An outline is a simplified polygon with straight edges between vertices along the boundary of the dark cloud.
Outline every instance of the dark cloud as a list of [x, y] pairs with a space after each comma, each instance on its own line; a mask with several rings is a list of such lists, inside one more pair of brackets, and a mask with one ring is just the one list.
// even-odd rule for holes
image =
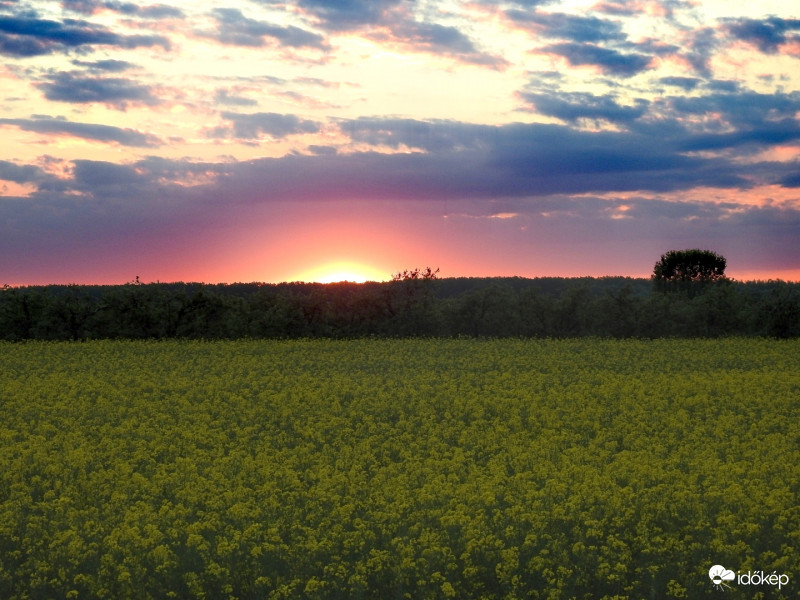
[[52, 76], [49, 81], [38, 83], [38, 87], [43, 90], [45, 97], [49, 100], [73, 103], [102, 103], [123, 110], [129, 105], [134, 104], [156, 105], [160, 101], [154, 96], [152, 88], [129, 79], [119, 78], [89, 76], [75, 72], [59, 72]]
[[99, 2], [95, 0], [61, 0], [61, 8], [85, 15], [91, 15], [101, 10], [103, 2]]
[[690, 91], [696, 88], [702, 81], [702, 80], [696, 78], [690, 77], [670, 76], [672, 77], [662, 77], [657, 81], [662, 84], [681, 88], [687, 91]]
[[[395, 189], [397, 199], [416, 197], [413, 189], [419, 189], [419, 197], [498, 197], [527, 196], [560, 193], [577, 193], [637, 190], [672, 191], [700, 185], [727, 187], [747, 187], [752, 185], [741, 166], [725, 160], [685, 156], [676, 139], [654, 142], [652, 137], [633, 133], [576, 131], [566, 126], [523, 124], [496, 127], [440, 122], [429, 123], [394, 119], [346, 122], [341, 129], [356, 141], [400, 147], [418, 148], [426, 152], [386, 156], [366, 153], [357, 157], [340, 154], [336, 159], [337, 170], [326, 162], [326, 170], [333, 178], [364, 182], [371, 178], [386, 178], [382, 186], [377, 180], [368, 185], [352, 184], [359, 189], [380, 190], [384, 196]], [[314, 173], [319, 166], [308, 164], [308, 173]], [[313, 185], [312, 179], [307, 179], [300, 187]], [[313, 193], [326, 194], [321, 187]]]
[[146, 183], [145, 176], [132, 165], [121, 165], [105, 161], [83, 160], [74, 160], [73, 165], [73, 189], [94, 192], [99, 189], [105, 190], [111, 187], [123, 189]]
[[794, 118], [770, 123], [765, 123], [747, 130], [743, 130], [727, 133], [717, 133], [701, 134], [693, 136], [684, 143], [682, 147], [687, 151], [710, 150], [728, 149], [746, 145], [752, 145], [758, 147], [769, 146], [794, 142], [800, 139], [800, 126]]
[[696, 73], [706, 78], [712, 77], [711, 61], [720, 46], [716, 29], [709, 27], [702, 27], [686, 33], [686, 41], [685, 48], [678, 54], [687, 60], [694, 69]]
[[635, 16], [640, 9], [635, 3], [621, 1], [603, 1], [595, 3], [591, 10], [601, 13], [618, 16]]
[[148, 19], [156, 19], [156, 20], [169, 18], [172, 19], [181, 19], [185, 17], [183, 11], [173, 6], [162, 4], [156, 4], [141, 7], [137, 5], [132, 5], [135, 7], [132, 14]]
[[[600, 13], [618, 16], [637, 16], [642, 13], [644, 7], [641, 2], [633, 2], [626, 0], [599, 1], [592, 6], [592, 10]], [[673, 19], [677, 10], [694, 8], [692, 0], [658, 0], [657, 5], [667, 19]]]
[[650, 106], [649, 114], [632, 125], [632, 129], [663, 144], [669, 144], [678, 152], [717, 151], [734, 151], [743, 156], [762, 150], [766, 147], [796, 142], [800, 137], [800, 124], [794, 116], [800, 111], [800, 93], [782, 94], [762, 94], [740, 91], [735, 93], [710, 93], [700, 96], [667, 96], [654, 101]]
[[785, 19], [778, 17], [772, 16], [764, 19], [741, 18], [724, 20], [728, 33], [736, 39], [753, 44], [764, 53], [773, 54], [777, 53], [781, 46], [789, 42], [800, 42], [800, 19]]
[[534, 8], [545, 5], [552, 4], [558, 0], [476, 0], [474, 4], [495, 8], [499, 7], [508, 10], [514, 10], [520, 7], [525, 8]]
[[[486, 53], [477, 48], [472, 40], [458, 28], [417, 19], [413, 13], [414, 3], [406, 0], [344, 0], [333, 2], [322, 0], [295, 0], [294, 6], [316, 26], [328, 32], [356, 31], [383, 44], [390, 44], [406, 51], [427, 53], [450, 58], [459, 62], [496, 68], [504, 68], [508, 62], [502, 57]], [[274, 5], [278, 2], [267, 2]]]
[[792, 188], [800, 188], [800, 166], [795, 167], [796, 172], [787, 176], [783, 177], [779, 182], [781, 186]]
[[259, 103], [255, 100], [233, 94], [228, 89], [219, 89], [215, 94], [215, 102], [219, 104], [234, 106], [254, 106]]
[[727, 80], [712, 80], [706, 83], [706, 87], [710, 90], [732, 94], [741, 90], [739, 81]]
[[[38, 166], [0, 161], [0, 180], [34, 184], [35, 190], [26, 199], [0, 201], [0, 244], [18, 253], [35, 251], [33, 242], [73, 247], [93, 241], [130, 236], [136, 243], [191, 230], [192, 237], [206, 239], [225, 219], [256, 220], [253, 215], [276, 215], [303, 202], [369, 202], [386, 200], [423, 207], [433, 207], [437, 201], [449, 201], [452, 212], [481, 216], [512, 211], [528, 231], [515, 233], [560, 244], [597, 243], [603, 240], [706, 240], [730, 257], [726, 248], [747, 242], [789, 251], [793, 260], [798, 258], [800, 213], [796, 209], [743, 206], [729, 203], [667, 201], [666, 194], [703, 186], [739, 189], [770, 183], [792, 187], [800, 186], [797, 165], [743, 162], [731, 157], [688, 156], [685, 149], [695, 134], [669, 120], [645, 135], [636, 131], [580, 131], [564, 125], [521, 124], [486, 126], [458, 122], [371, 118], [340, 122], [341, 131], [360, 144], [416, 148], [409, 153], [339, 152], [328, 146], [310, 146], [312, 154], [222, 162], [206, 162], [150, 157], [127, 164], [87, 160], [73, 161], [61, 179], [46, 176]], [[277, 137], [314, 130], [318, 126], [286, 114], [224, 115], [243, 137], [266, 133]], [[566, 96], [566, 105], [602, 106], [609, 98]], [[407, 216], [410, 209], [396, 206], [397, 213]], [[0, 251], [1, 260], [12, 260]]]
[[[149, 194], [180, 194], [180, 187], [165, 183], [202, 173], [209, 178], [208, 188], [193, 186], [193, 193], [212, 195], [222, 193], [243, 203], [332, 198], [410, 200], [512, 198], [530, 198], [558, 194], [614, 193], [640, 190], [668, 193], [697, 187], [744, 188], [769, 184], [795, 186], [797, 175], [787, 167], [738, 161], [739, 154], [715, 156], [689, 156], [688, 151], [725, 148], [734, 150], [748, 144], [766, 146], [800, 140], [800, 127], [789, 118], [768, 120], [762, 117], [795, 111], [793, 97], [769, 99], [754, 95], [740, 107], [728, 106], [728, 112], [739, 125], [740, 133], [693, 131], [681, 124], [681, 117], [696, 115], [702, 110], [715, 111], [725, 104], [725, 98], [698, 98], [693, 106], [671, 100], [657, 109], [667, 116], [639, 127], [649, 116], [629, 112], [613, 98], [577, 94], [551, 98], [551, 114], [562, 114], [566, 120], [581, 118], [615, 118], [638, 125], [626, 131], [583, 131], [564, 125], [520, 124], [489, 126], [449, 121], [367, 118], [339, 122], [340, 128], [354, 143], [412, 149], [410, 153], [383, 154], [377, 152], [343, 153], [321, 145], [309, 149], [313, 154], [241, 162], [200, 164], [168, 159], [149, 159], [130, 165], [76, 160], [71, 187], [80, 193], [100, 197], [106, 192], [133, 197]], [[276, 138], [320, 131], [320, 124], [294, 116], [271, 113], [240, 114], [229, 112], [221, 114], [230, 125], [226, 133], [248, 141], [264, 136]], [[40, 117], [6, 124], [53, 129], [124, 144], [127, 130], [89, 129], [84, 125]], [[1, 167], [11, 181], [35, 181], [40, 171], [5, 162]], [[746, 107], [747, 103], [761, 106], [761, 120]]]
[[591, 44], [567, 43], [560, 43], [543, 47], [538, 51], [564, 57], [573, 66], [593, 65], [599, 67], [603, 73], [625, 77], [633, 76], [650, 68], [652, 57], [640, 54], [625, 54], [618, 51]]
[[[697, 97], [680, 96], [668, 97], [663, 100], [677, 116], [696, 115], [717, 115], [726, 128], [733, 126], [739, 131], [746, 131], [758, 126], [779, 124], [780, 120], [792, 120], [800, 110], [800, 92], [765, 94], [739, 90], [738, 86], [726, 93], [713, 93]], [[720, 86], [708, 86], [715, 92]]]
[[505, 15], [515, 23], [535, 30], [537, 34], [546, 37], [564, 39], [576, 42], [596, 42], [625, 39], [626, 35], [622, 31], [621, 23], [605, 19], [572, 15], [564, 13], [546, 13], [516, 10], [508, 10]]
[[0, 125], [8, 125], [15, 126], [25, 131], [47, 134], [62, 135], [103, 142], [116, 143], [124, 146], [139, 147], [152, 147], [160, 145], [161, 141], [157, 137], [134, 130], [99, 124], [78, 123], [69, 121], [63, 118], [52, 118], [44, 116], [38, 116], [30, 119], [0, 119]]
[[449, 152], [483, 147], [486, 140], [491, 138], [496, 128], [489, 126], [477, 125], [448, 121], [421, 121], [412, 119], [378, 118], [363, 117], [358, 119], [340, 123], [341, 130], [355, 142], [368, 144], [374, 146], [387, 146], [395, 149], [404, 146], [431, 152]]
[[163, 4], [155, 4], [143, 6], [132, 2], [106, 1], [89, 0], [62, 0], [61, 4], [63, 8], [82, 14], [91, 15], [103, 10], [108, 10], [120, 13], [129, 16], [135, 16], [149, 19], [182, 18], [186, 15], [181, 10], [175, 7]]
[[243, 114], [231, 112], [223, 112], [222, 117], [232, 123], [234, 137], [246, 140], [253, 140], [265, 135], [275, 138], [281, 138], [295, 134], [314, 133], [320, 130], [320, 124], [313, 121], [301, 119], [294, 115], [271, 113], [261, 113]]
[[405, 10], [406, 0], [340, 0], [333, 2], [326, 0], [295, 0], [299, 9], [320, 22], [328, 29], [339, 30], [349, 30], [360, 29], [366, 26], [387, 23], [398, 10]]
[[416, 52], [423, 52], [452, 58], [461, 62], [487, 66], [494, 68], [503, 68], [509, 63], [501, 57], [481, 52], [467, 36], [457, 28], [433, 23], [410, 21], [404, 21], [394, 26], [392, 30], [392, 37], [387, 39], [382, 36], [375, 36], [381, 41], [388, 41]]
[[507, 174], [509, 190], [515, 188], [526, 193], [579, 193], [644, 189], [656, 191], [670, 191], [688, 188], [703, 180], [706, 185], [724, 187], [746, 186], [746, 181], [732, 166], [720, 161], [690, 158], [679, 153], [671, 143], [654, 144], [650, 137], [623, 132], [581, 132], [562, 126], [532, 125], [516, 125], [503, 128], [502, 140], [490, 155], [490, 165]]
[[89, 61], [73, 60], [72, 64], [92, 71], [109, 72], [123, 72], [131, 69], [136, 66], [130, 62], [112, 59], [104, 59], [106, 60]]
[[580, 119], [598, 119], [616, 123], [625, 123], [641, 118], [646, 112], [650, 103], [643, 100], [637, 100], [633, 106], [621, 105], [611, 96], [599, 96], [587, 93], [569, 92], [549, 93], [521, 92], [517, 95], [540, 114], [554, 117], [569, 122], [574, 122]]
[[[357, 143], [417, 150], [416, 158], [375, 158], [376, 163], [398, 161], [398, 169], [405, 171], [408, 167], [399, 165], [401, 160], [420, 161], [417, 177], [432, 181], [425, 193], [435, 196], [436, 181], [444, 180], [454, 196], [486, 195], [500, 197], [548, 194], [626, 191], [641, 189], [663, 192], [688, 189], [696, 186], [750, 188], [759, 181], [764, 184], [778, 183], [783, 172], [772, 166], [744, 165], [736, 160], [736, 153], [727, 158], [690, 156], [687, 151], [759, 148], [800, 140], [800, 127], [788, 118], [771, 122], [740, 115], [740, 130], [736, 133], [703, 130], [693, 131], [683, 123], [682, 118], [696, 113], [680, 112], [673, 106], [657, 107], [655, 115], [648, 114], [651, 106], [641, 102], [629, 107], [619, 105], [614, 99], [578, 94], [547, 97], [542, 94], [551, 115], [571, 121], [581, 118], [615, 120], [629, 126], [629, 131], [579, 131], [566, 126], [523, 124], [494, 127], [444, 121], [425, 122], [407, 119], [364, 118], [340, 123], [341, 130]], [[340, 154], [341, 166], [346, 171], [349, 159]], [[407, 184], [402, 184], [400, 194], [410, 194]], [[716, 111], [716, 102], [710, 102], [704, 108]], [[765, 114], [774, 114], [764, 102]], [[790, 113], [791, 104], [782, 109]]]
[[170, 46], [169, 38], [158, 35], [120, 35], [100, 26], [79, 20], [66, 19], [62, 22], [26, 16], [0, 16], [0, 53], [13, 56], [26, 57], [49, 54], [86, 46], [114, 46], [127, 49], [131, 48], [160, 46], [168, 50]]
[[218, 24], [218, 31], [212, 36], [221, 43], [241, 46], [262, 47], [268, 44], [270, 40], [278, 42], [280, 45], [293, 48], [308, 47], [322, 49], [328, 48], [324, 39], [321, 35], [293, 26], [281, 26], [245, 17], [240, 10], [231, 8], [217, 8], [212, 12]]
[[30, 183], [34, 183], [40, 181], [44, 175], [42, 171], [38, 166], [30, 165], [20, 165], [4, 160], [0, 160], [0, 180], [11, 181], [19, 184]]
[[338, 152], [337, 148], [331, 146], [313, 145], [309, 145], [308, 150], [312, 153], [318, 155], [325, 155], [329, 156], [336, 155]]

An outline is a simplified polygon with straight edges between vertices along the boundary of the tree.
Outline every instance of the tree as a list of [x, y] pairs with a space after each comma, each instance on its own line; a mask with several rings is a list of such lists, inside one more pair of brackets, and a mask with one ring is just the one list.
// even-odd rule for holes
[[704, 284], [725, 280], [724, 272], [726, 267], [726, 258], [710, 250], [688, 249], [686, 250], [672, 250], [662, 255], [660, 260], [655, 264], [652, 278], [658, 288], [663, 291], [682, 290], [688, 290], [691, 296], [697, 289], [696, 284]]
[[418, 268], [411, 270], [405, 270], [392, 275], [392, 281], [423, 280], [431, 280], [436, 279], [439, 272], [439, 267], [434, 271], [428, 266], [424, 271]]
[[431, 289], [431, 283], [436, 280], [439, 269], [432, 269], [428, 266], [424, 271], [418, 268], [397, 273], [392, 275], [392, 280], [385, 289], [386, 308], [392, 322], [392, 329], [395, 334], [404, 335], [430, 335], [434, 333], [433, 304], [433, 293]]

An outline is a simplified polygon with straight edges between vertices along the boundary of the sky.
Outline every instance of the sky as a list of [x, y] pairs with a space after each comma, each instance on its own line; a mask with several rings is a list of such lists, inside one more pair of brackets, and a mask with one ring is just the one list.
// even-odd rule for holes
[[0, 285], [63, 284], [119, 284], [131, 281], [265, 282], [387, 278], [406, 269], [438, 267], [440, 276], [649, 276], [661, 254], [673, 249], [706, 248], [727, 257], [727, 274], [737, 280], [800, 278], [800, 9], [786, 0], [471, 0], [264, 0], [137, 2], [122, 0], [0, 0]]

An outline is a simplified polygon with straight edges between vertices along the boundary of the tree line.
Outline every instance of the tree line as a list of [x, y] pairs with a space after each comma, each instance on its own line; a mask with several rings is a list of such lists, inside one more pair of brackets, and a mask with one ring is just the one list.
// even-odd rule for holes
[[800, 336], [800, 284], [776, 281], [742, 283], [729, 280], [664, 282], [654, 278], [437, 278], [435, 272], [408, 271], [390, 281], [361, 283], [206, 284], [202, 283], [142, 283], [137, 280], [123, 285], [60, 285], [0, 288], [0, 340], [165, 339], [305, 338], [398, 337], [572, 337], [593, 336], [623, 338], [750, 336], [795, 337]]

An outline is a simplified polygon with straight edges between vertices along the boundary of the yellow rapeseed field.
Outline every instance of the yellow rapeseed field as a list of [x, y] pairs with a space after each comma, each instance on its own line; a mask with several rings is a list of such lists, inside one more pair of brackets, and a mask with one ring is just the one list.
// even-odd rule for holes
[[725, 598], [798, 598], [800, 580], [800, 341], [750, 340], [485, 340], [129, 341], [1, 343], [0, 352], [0, 599], [71, 598], [152, 599], [402, 598], [613, 599], [721, 597], [708, 571], [715, 564], [734, 570]]

